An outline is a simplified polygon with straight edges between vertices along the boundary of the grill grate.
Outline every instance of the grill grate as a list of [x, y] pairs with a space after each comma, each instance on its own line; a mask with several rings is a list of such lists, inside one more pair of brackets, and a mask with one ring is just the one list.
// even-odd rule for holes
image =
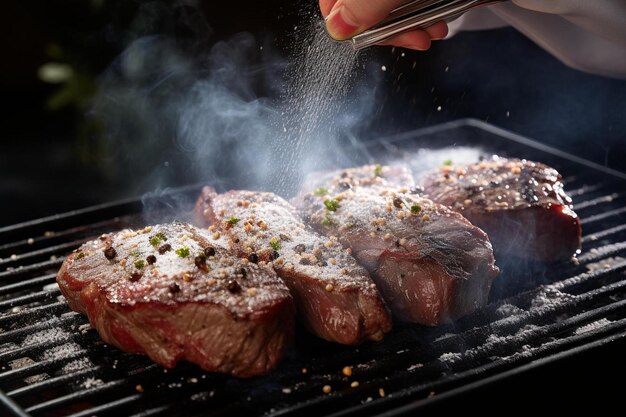
[[[503, 271], [492, 292], [492, 301], [486, 308], [451, 325], [433, 328], [398, 324], [384, 342], [352, 348], [329, 344], [298, 330], [296, 346], [274, 373], [246, 381], [207, 373], [188, 363], [171, 370], [163, 370], [142, 356], [125, 353], [103, 343], [84, 317], [69, 310], [55, 284], [55, 272], [69, 252], [91, 237], [107, 231], [143, 224], [142, 204], [136, 200], [102, 206], [0, 229], [0, 403], [11, 416], [203, 415], [209, 410], [214, 415], [328, 415], [341, 416], [412, 411], [494, 378], [500, 378], [534, 365], [624, 339], [626, 330], [626, 177], [609, 171], [477, 121], [465, 120], [370, 143], [351, 143], [356, 162], [402, 160], [418, 171], [444, 159], [476, 158], [477, 153], [517, 156], [544, 161], [570, 176], [566, 182], [584, 226], [583, 250], [577, 262], [549, 266], [498, 259]], [[178, 191], [192, 200], [200, 188], [191, 187]], [[345, 377], [341, 371], [344, 366], [353, 366], [353, 376]], [[321, 392], [324, 385], [332, 386], [331, 394]], [[421, 146], [438, 146], [425, 153]]]

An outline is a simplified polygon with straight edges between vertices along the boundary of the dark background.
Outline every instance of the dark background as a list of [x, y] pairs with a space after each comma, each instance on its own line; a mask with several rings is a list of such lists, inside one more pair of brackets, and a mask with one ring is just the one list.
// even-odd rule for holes
[[[119, 162], [104, 137], [113, 133], [101, 116], [92, 113], [92, 98], [97, 91], [102, 74], [134, 39], [163, 33], [180, 44], [181, 53], [191, 55], [210, 49], [212, 44], [242, 31], [251, 32], [261, 42], [270, 43], [266, 53], [285, 57], [300, 45], [292, 36], [307, 2], [286, 0], [225, 2], [204, 1], [196, 8], [171, 2], [95, 0], [89, 1], [39, 1], [21, 2], [10, 0], [3, 3], [0, 19], [0, 86], [3, 103], [0, 131], [0, 226], [151, 191], [151, 183], [141, 180], [143, 165], [132, 168]], [[366, 139], [469, 116], [481, 119], [616, 169], [626, 170], [626, 82], [581, 73], [566, 67], [511, 28], [490, 31], [466, 33], [436, 44], [426, 53], [381, 48], [369, 53], [367, 60], [374, 65], [388, 67], [374, 93], [376, 113], [363, 124], [360, 134]], [[73, 74], [60, 83], [45, 82], [38, 73], [42, 65], [50, 62], [64, 64]], [[185, 178], [176, 177], [169, 185], [184, 185]], [[198, 60], [199, 69], [206, 64]]]

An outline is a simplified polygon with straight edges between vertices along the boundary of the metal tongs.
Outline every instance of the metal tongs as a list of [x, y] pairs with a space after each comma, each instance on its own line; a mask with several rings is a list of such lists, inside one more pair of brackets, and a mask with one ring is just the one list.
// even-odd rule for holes
[[415, 29], [424, 28], [438, 21], [453, 19], [474, 8], [493, 3], [505, 1], [506, 0], [413, 0], [393, 10], [385, 20], [360, 34], [353, 37], [350, 41], [355, 50], [359, 50], [386, 40], [403, 32]]

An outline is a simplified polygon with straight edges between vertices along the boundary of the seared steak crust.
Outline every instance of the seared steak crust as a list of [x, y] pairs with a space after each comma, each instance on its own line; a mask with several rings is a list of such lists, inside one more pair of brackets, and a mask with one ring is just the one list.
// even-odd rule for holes
[[271, 193], [243, 191], [233, 191], [218, 195], [209, 187], [205, 187], [196, 205], [196, 213], [200, 221], [213, 224], [212, 228], [228, 237], [231, 247], [248, 260], [271, 265], [288, 286], [295, 300], [301, 321], [315, 334], [327, 340], [349, 345], [357, 344], [367, 340], [380, 340], [391, 328], [391, 321], [388, 311], [367, 271], [334, 239], [324, 238], [305, 226], [297, 215], [295, 209], [283, 199]]
[[292, 340], [294, 328], [294, 306], [288, 289], [270, 268], [241, 262], [224, 248], [224, 242], [191, 225], [175, 223], [148, 227], [142, 230], [126, 230], [86, 243], [67, 258], [57, 276], [57, 281], [71, 308], [86, 314], [104, 341], [126, 351], [144, 353], [162, 366], [173, 367], [178, 360], [186, 359], [208, 370], [246, 377], [265, 373], [277, 364]]
[[398, 180], [398, 168], [368, 166], [338, 172], [318, 188], [299, 197], [299, 203], [307, 220], [312, 227], [351, 248], [353, 254], [371, 273], [389, 306], [400, 319], [427, 325], [437, 325], [467, 314], [486, 304], [491, 284], [498, 272], [490, 243], [485, 233], [471, 224], [462, 216], [446, 207], [414, 194], [408, 187], [396, 187], [397, 182], [403, 182], [408, 186], [412, 185], [410, 180]]
[[497, 252], [521, 258], [527, 258], [545, 261], [553, 261], [571, 258], [580, 247], [582, 230], [579, 218], [572, 209], [571, 200], [564, 191], [560, 174], [555, 170], [543, 164], [532, 161], [494, 157], [493, 159], [466, 166], [445, 166], [427, 175], [422, 182], [426, 194], [435, 201], [448, 206], [461, 213], [474, 224], [487, 232]]

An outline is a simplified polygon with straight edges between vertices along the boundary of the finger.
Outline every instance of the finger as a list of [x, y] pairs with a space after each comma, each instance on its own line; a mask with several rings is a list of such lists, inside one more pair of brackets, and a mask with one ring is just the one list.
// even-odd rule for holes
[[424, 51], [430, 48], [431, 42], [431, 38], [429, 34], [425, 31], [421, 30], [415, 30], [413, 31], [406, 32], [389, 39], [379, 44], [384, 45], [391, 45], [404, 48], [417, 50]]
[[338, 0], [320, 0], [319, 3], [320, 5], [320, 9], [324, 18], [326, 18], [337, 1]]
[[424, 29], [430, 36], [432, 40], [437, 40], [444, 39], [448, 34], [448, 26], [445, 21], [440, 21]]
[[407, 0], [337, 0], [326, 20], [327, 29], [330, 35], [337, 40], [345, 40], [363, 31], [384, 19], [391, 11]]

